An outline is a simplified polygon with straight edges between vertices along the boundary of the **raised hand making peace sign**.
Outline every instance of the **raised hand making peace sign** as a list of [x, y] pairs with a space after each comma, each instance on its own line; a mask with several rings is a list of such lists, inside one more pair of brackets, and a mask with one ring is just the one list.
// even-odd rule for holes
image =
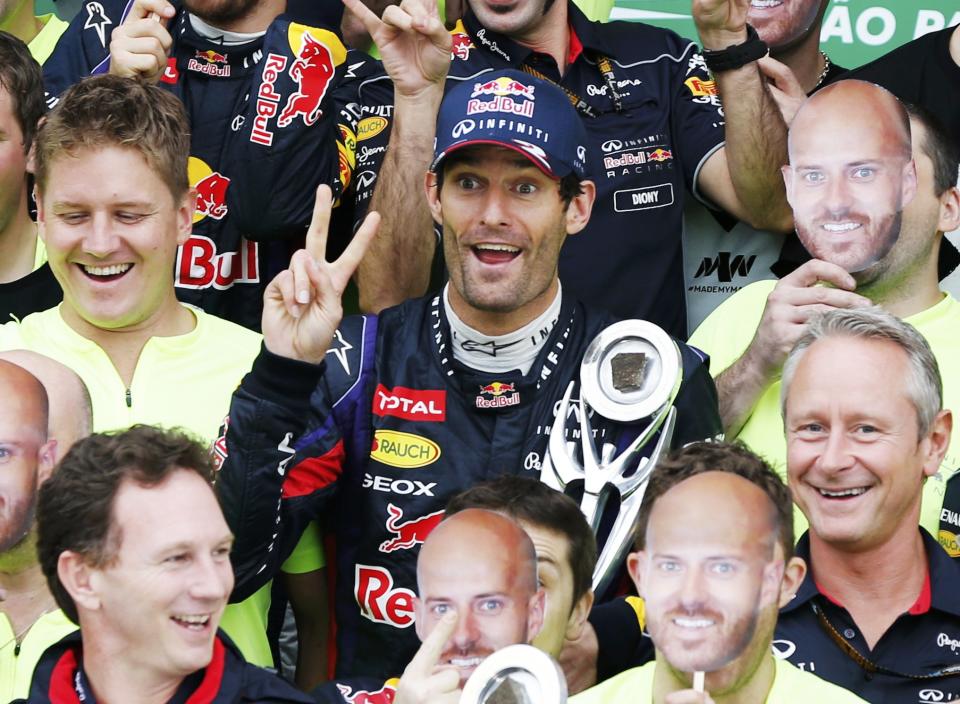
[[262, 324], [265, 346], [274, 354], [316, 364], [323, 360], [342, 317], [342, 293], [377, 231], [380, 220], [379, 213], [370, 212], [341, 256], [334, 262], [326, 261], [326, 245], [333, 196], [328, 185], [320, 185], [317, 190], [314, 210], [304, 249], [299, 250], [292, 256], [289, 268], [276, 276], [265, 291]]

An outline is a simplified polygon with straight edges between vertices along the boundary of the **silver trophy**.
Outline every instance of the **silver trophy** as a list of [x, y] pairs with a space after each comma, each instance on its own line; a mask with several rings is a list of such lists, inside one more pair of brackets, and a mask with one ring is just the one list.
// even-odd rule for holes
[[[593, 579], [594, 592], [601, 595], [616, 576], [631, 546], [635, 524], [649, 475], [662, 453], [670, 447], [674, 430], [676, 411], [673, 405], [682, 379], [682, 364], [680, 351], [670, 336], [654, 324], [639, 320], [626, 320], [614, 324], [602, 331], [587, 348], [580, 367], [580, 398], [578, 406], [573, 406], [580, 420], [580, 443], [566, 439], [566, 426], [574, 383], [569, 384], [555, 416], [541, 473], [541, 481], [562, 492], [574, 481], [583, 480], [582, 511], [595, 534], [599, 533], [601, 520], [610, 499], [621, 502], [618, 513], [600, 553]], [[615, 444], [604, 442], [599, 454], [595, 445], [590, 417], [595, 412], [613, 421], [630, 422], [649, 420], [635, 440], [617, 456]], [[647, 446], [659, 429], [660, 433], [653, 449], [644, 457]]]
[[459, 700], [460, 704], [562, 704], [567, 701], [567, 687], [565, 678], [558, 664], [547, 654], [533, 646], [520, 644], [506, 647], [493, 653], [481, 663], [467, 681]]

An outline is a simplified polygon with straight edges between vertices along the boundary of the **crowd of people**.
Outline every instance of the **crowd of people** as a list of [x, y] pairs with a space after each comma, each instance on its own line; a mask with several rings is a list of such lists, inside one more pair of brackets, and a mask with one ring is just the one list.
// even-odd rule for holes
[[[960, 306], [944, 282], [960, 261], [946, 234], [960, 228], [960, 30], [948, 26], [851, 72], [834, 64], [818, 44], [828, 0], [691, 0], [697, 42], [642, 23], [590, 21], [610, 8], [567, 0], [403, 0], [398, 4], [352, 0], [87, 0], [71, 23], [35, 14], [32, 0], [0, 1], [0, 702], [317, 702], [335, 704], [454, 704], [490, 654], [521, 643], [551, 657], [572, 703], [747, 704], [808, 701], [889, 703], [960, 701], [960, 483], [951, 409], [960, 403]], [[558, 491], [546, 478], [565, 447], [568, 461], [603, 470], [618, 454], [643, 481], [632, 541], [610, 579], [597, 577], [622, 497], [586, 476]], [[669, 366], [642, 341], [609, 360], [597, 342], [624, 318], [653, 322], [677, 363], [677, 376], [656, 423], [597, 407], [596, 391], [635, 407]], [[543, 702], [524, 679], [507, 679], [484, 702]], [[734, 250], [749, 256], [742, 287], [727, 286]]]

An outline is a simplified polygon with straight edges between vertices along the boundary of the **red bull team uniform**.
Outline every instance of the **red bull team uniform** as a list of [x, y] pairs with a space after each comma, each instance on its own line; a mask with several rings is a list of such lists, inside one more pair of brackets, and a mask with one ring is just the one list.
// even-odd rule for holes
[[[191, 154], [188, 165], [189, 179], [197, 194], [192, 234], [179, 249], [174, 274], [179, 299], [254, 330], [259, 330], [263, 289], [276, 273], [286, 267], [290, 255], [307, 229], [286, 231], [287, 241], [258, 242], [233, 215], [229, 196], [237, 171], [249, 167], [243, 153], [252, 138], [269, 143], [278, 131], [296, 122], [311, 129], [315, 149], [299, 153], [302, 164], [284, 153], [277, 156], [283, 166], [308, 169], [314, 184], [325, 181], [339, 193], [339, 154], [344, 151], [332, 91], [344, 69], [345, 50], [334, 32], [293, 21], [292, 16], [282, 15], [272, 22], [265, 35], [240, 44], [224, 44], [197, 33], [186, 11], [180, 9], [168, 26], [174, 42], [160, 84], [178, 96], [185, 106], [191, 127]], [[43, 69], [48, 106], [56, 105], [60, 93], [85, 76], [109, 71], [110, 32], [122, 22], [134, 0], [90, 0], [81, 9]], [[261, 195], [269, 201], [257, 214], [271, 210], [270, 197], [289, 179], [277, 173]], [[318, 12], [330, 3], [315, 3]], [[310, 21], [331, 20], [320, 15]]]
[[[580, 360], [587, 346], [613, 319], [564, 296], [555, 325], [528, 373], [491, 374], [471, 369], [453, 360], [449, 326], [440, 296], [409, 301], [377, 316], [350, 316], [343, 321], [321, 366], [301, 363], [262, 351], [232, 401], [218, 488], [227, 520], [236, 537], [233, 555], [237, 585], [234, 598], [243, 598], [272, 576], [309, 522], [320, 517], [335, 540], [336, 570], [337, 677], [389, 678], [402, 671], [420, 645], [414, 630], [415, 565], [419, 549], [453, 494], [505, 473], [538, 476], [557, 407], [570, 381], [579, 379]], [[684, 377], [679, 391], [676, 445], [716, 436], [720, 431], [715, 392], [703, 355], [680, 342]], [[644, 427], [614, 423], [593, 415], [594, 440], [624, 448]], [[580, 439], [579, 410], [572, 408], [566, 419], [570, 440]]]
[[[695, 193], [701, 165], [724, 143], [724, 115], [718, 92], [695, 45], [670, 31], [632, 22], [592, 23], [570, 2], [570, 51], [568, 70], [561, 76], [552, 57], [530, 50], [486, 28], [470, 13], [453, 30], [452, 60], [446, 87], [466, 82], [473, 84], [479, 96], [503, 96], [503, 101], [485, 99], [488, 110], [518, 104], [518, 109], [535, 110], [536, 95], [523, 95], [522, 88], [485, 81], [486, 73], [505, 68], [527, 68], [559, 84], [576, 103], [588, 135], [586, 158], [588, 177], [597, 184], [597, 197], [587, 229], [565, 242], [560, 259], [560, 275], [565, 287], [579, 299], [624, 317], [650, 320], [682, 340], [686, 338], [683, 261], [681, 251], [682, 211], [688, 192]], [[352, 70], [359, 107], [352, 185], [358, 217], [366, 212], [387, 147], [393, 115], [393, 82], [381, 71], [373, 72], [369, 61]], [[299, 184], [299, 192], [284, 192], [284, 206], [269, 216], [273, 232], [306, 228], [311, 214], [312, 194], [318, 182], [314, 177]], [[261, 169], [245, 170], [234, 183], [235, 194], [259, 213], [267, 210], [274, 197], [263, 191], [263, 184], [274, 177]], [[283, 134], [284, 145], [261, 146], [263, 168], [280, 173], [290, 168], [266, 154], [292, 151], [289, 141], [310, 152], [318, 137], [301, 124]], [[463, 121], [463, 130], [469, 131], [484, 114]], [[508, 96], [527, 97], [520, 102]]]
[[[310, 704], [313, 700], [269, 671], [247, 663], [235, 645], [221, 631], [214, 642], [212, 659], [209, 665], [185, 678], [169, 702], [192, 704], [241, 704], [247, 702], [268, 702], [276, 704]], [[17, 700], [17, 704], [28, 702], [32, 704], [96, 704], [96, 698], [83, 667], [82, 639], [79, 632], [74, 632], [47, 649], [35, 671], [28, 699]]]

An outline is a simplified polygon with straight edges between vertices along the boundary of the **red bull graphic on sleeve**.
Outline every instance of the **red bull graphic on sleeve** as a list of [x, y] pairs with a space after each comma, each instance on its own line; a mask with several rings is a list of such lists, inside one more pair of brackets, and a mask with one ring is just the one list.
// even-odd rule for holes
[[403, 509], [389, 502], [387, 509], [389, 516], [386, 521], [385, 527], [395, 537], [380, 544], [380, 552], [389, 553], [399, 550], [412, 548], [423, 543], [431, 532], [443, 519], [444, 511], [442, 510], [423, 516], [404, 521]]
[[475, 404], [477, 408], [484, 409], [491, 409], [500, 408], [518, 405], [520, 402], [520, 394], [517, 392], [513, 383], [505, 383], [496, 381], [489, 384], [479, 386], [480, 392], [475, 399]]
[[[314, 124], [321, 115], [320, 105], [332, 81], [336, 66], [343, 61], [343, 47], [333, 34], [325, 31], [309, 28], [292, 23], [289, 30], [292, 35], [297, 27], [301, 27], [299, 47], [294, 49], [296, 58], [289, 70], [289, 76], [297, 83], [298, 89], [289, 96], [286, 105], [277, 120], [277, 126], [282, 128], [290, 124], [299, 116], [307, 126]], [[338, 61], [333, 54], [338, 46], [341, 50], [342, 54]], [[321, 35], [328, 35], [334, 40], [332, 48], [330, 40]]]
[[343, 699], [350, 704], [392, 704], [396, 693], [396, 680], [390, 680], [382, 688], [376, 691], [371, 691], [359, 690], [355, 692], [349, 686], [337, 683], [336, 685]]
[[[313, 125], [322, 115], [321, 104], [333, 80], [336, 69], [345, 60], [346, 50], [337, 36], [333, 32], [291, 22], [287, 32], [292, 58], [273, 52], [268, 54], [263, 64], [260, 84], [256, 92], [256, 114], [250, 137], [251, 142], [271, 146], [274, 136], [271, 122], [276, 116], [276, 127], [282, 128], [288, 126], [298, 119], [308, 126]], [[283, 97], [287, 89], [277, 86], [285, 82], [284, 76], [289, 77], [295, 87], [284, 102]]]

